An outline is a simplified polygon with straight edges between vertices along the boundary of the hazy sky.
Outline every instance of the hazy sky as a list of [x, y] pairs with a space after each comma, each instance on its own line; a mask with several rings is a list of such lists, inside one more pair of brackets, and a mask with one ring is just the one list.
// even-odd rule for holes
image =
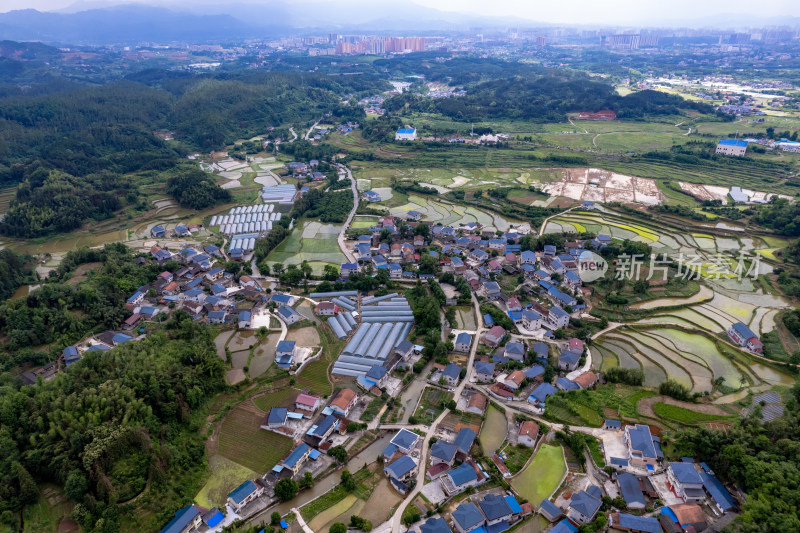
[[[418, 4], [447, 11], [466, 12], [484, 15], [507, 16], [518, 16], [525, 19], [547, 22], [589, 24], [628, 23], [647, 22], [653, 25], [663, 20], [664, 25], [681, 20], [695, 20], [717, 15], [724, 16], [750, 14], [757, 17], [800, 16], [800, 0], [727, 0], [723, 2], [715, 2], [708, 0], [560, 0], [411, 0]], [[43, 10], [58, 10], [74, 4], [76, 0], [1, 0], [0, 11], [29, 8]], [[169, 0], [165, 1], [146, 0], [142, 3], [178, 8], [182, 5], [195, 5], [205, 3], [211, 0]], [[108, 4], [131, 3], [144, 0], [113, 0]], [[94, 7], [105, 0], [87, 0], [86, 4]], [[242, 3], [270, 3], [257, 0], [233, 0]], [[374, 5], [377, 0], [362, 0], [365, 6]], [[338, 0], [316, 0], [322, 2], [335, 2]], [[345, 3], [356, 3], [352, 0]]]

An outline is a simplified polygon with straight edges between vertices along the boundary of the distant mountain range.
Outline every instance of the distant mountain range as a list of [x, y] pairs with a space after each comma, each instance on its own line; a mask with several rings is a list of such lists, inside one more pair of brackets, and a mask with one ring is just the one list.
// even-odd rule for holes
[[[327, 2], [308, 0], [272, 0], [258, 3], [239, 0], [235, 3], [219, 2], [213, 3], [168, 1], [157, 7], [143, 3], [114, 5], [113, 1], [90, 0], [80, 2], [57, 12], [42, 12], [30, 9], [0, 13], [0, 39], [27, 41], [35, 40], [53, 43], [98, 44], [153, 42], [212, 42], [239, 41], [250, 38], [270, 38], [300, 32], [328, 33], [397, 32], [422, 34], [436, 32], [472, 29], [477, 32], [489, 29], [544, 27], [550, 24], [509, 17], [485, 17], [467, 13], [447, 12], [419, 5], [410, 0], [373, 0], [368, 4], [354, 0]], [[728, 14], [718, 17], [708, 17], [691, 22], [678, 20], [658, 22], [659, 27], [739, 27], [765, 25], [799, 26], [800, 21], [797, 17], [761, 18]]]

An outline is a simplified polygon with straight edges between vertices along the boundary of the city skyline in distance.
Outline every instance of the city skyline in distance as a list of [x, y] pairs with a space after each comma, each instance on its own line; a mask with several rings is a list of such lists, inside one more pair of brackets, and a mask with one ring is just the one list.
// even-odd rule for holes
[[455, 27], [551, 24], [596, 26], [691, 27], [740, 27], [764, 25], [784, 25], [797, 26], [800, 22], [800, 4], [785, 0], [765, 0], [756, 4], [743, 0], [731, 0], [724, 5], [677, 0], [668, 3], [655, 1], [615, 0], [601, 3], [587, 0], [572, 0], [556, 4], [538, 1], [502, 0], [488, 4], [474, 0], [407, 0], [401, 3], [378, 0], [366, 3], [362, 1], [338, 2], [323, 0], [300, 2], [285, 2], [281, 0], [240, 0], [232, 4], [222, 4], [173, 0], [165, 2], [134, 1], [8, 0], [4, 3], [3, 12], [24, 9], [69, 13], [128, 5], [156, 6], [193, 14], [228, 15], [244, 20], [253, 21], [253, 15], [262, 10], [265, 18], [276, 18], [294, 28], [328, 27], [354, 27], [375, 21], [384, 24], [394, 19], [398, 25], [418, 21], [421, 28], [440, 27], [445, 30], [449, 24]]

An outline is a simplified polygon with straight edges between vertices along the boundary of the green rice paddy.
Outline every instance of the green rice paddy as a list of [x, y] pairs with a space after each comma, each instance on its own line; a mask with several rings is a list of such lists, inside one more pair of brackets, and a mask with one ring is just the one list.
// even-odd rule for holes
[[558, 487], [566, 471], [562, 447], [543, 444], [531, 462], [511, 483], [518, 493], [538, 507], [543, 500], [549, 497]]

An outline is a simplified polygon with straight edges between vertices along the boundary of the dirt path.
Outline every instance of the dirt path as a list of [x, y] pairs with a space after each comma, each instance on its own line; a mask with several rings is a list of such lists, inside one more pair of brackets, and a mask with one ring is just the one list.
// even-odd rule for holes
[[659, 418], [654, 411], [653, 406], [657, 403], [664, 403], [680, 407], [704, 414], [727, 416], [731, 414], [716, 405], [700, 403], [698, 404], [679, 401], [667, 396], [655, 396], [641, 399], [637, 406], [637, 410], [644, 416], [657, 419]]

